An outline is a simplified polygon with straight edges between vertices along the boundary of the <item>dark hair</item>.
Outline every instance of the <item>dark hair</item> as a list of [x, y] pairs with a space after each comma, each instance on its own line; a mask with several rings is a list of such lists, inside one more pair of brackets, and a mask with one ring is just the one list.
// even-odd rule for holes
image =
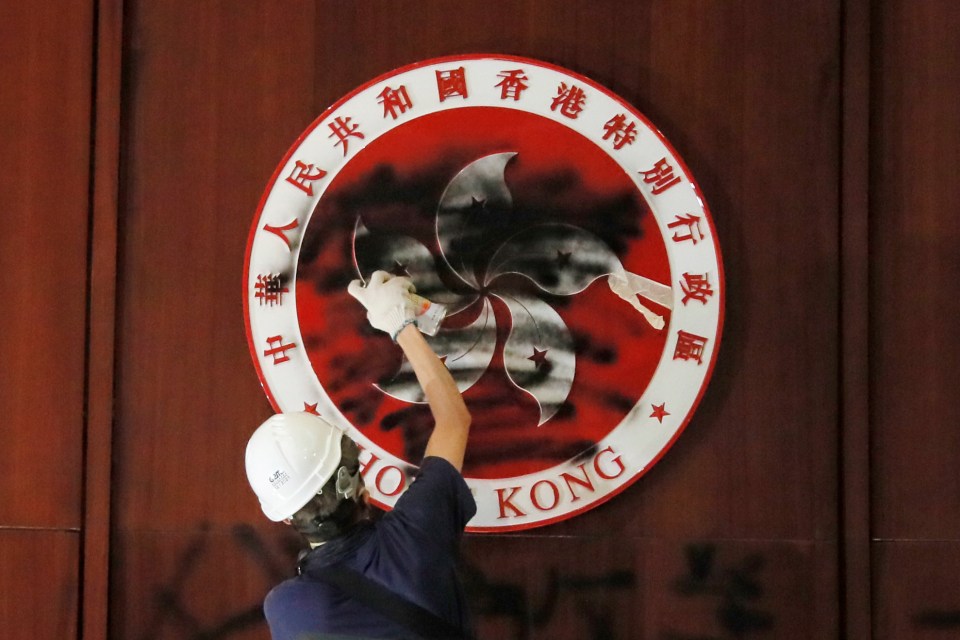
[[[317, 494], [291, 517], [291, 522], [295, 529], [310, 543], [325, 542], [343, 535], [361, 523], [372, 521], [377, 513], [376, 508], [368, 505], [361, 495], [355, 495], [350, 498], [344, 498], [338, 495], [336, 484], [339, 473], [334, 473]], [[341, 441], [341, 458], [339, 468], [344, 466], [349, 474], [357, 474], [359, 470], [359, 448], [354, 441], [344, 434]], [[363, 483], [362, 476], [356, 492], [361, 494]]]

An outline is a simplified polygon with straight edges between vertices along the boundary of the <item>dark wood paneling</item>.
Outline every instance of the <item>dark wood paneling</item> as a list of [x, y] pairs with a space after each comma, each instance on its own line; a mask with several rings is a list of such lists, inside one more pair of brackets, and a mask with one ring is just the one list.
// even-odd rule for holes
[[955, 175], [960, 157], [960, 130], [955, 109], [960, 100], [960, 10], [955, 3], [942, 0], [934, 2], [884, 2], [876, 5], [873, 85], [871, 220], [872, 317], [871, 348], [873, 446], [874, 536], [882, 538], [958, 539], [960, 528], [960, 474], [956, 473], [960, 450], [960, 404], [957, 400], [957, 381], [960, 377], [960, 343], [955, 336], [960, 299], [950, 293], [960, 273], [960, 222], [954, 212], [960, 199], [960, 184]]
[[640, 104], [675, 143], [699, 178], [718, 225], [728, 286], [724, 339], [711, 387], [688, 431], [644, 487], [645, 507], [632, 518], [633, 526], [663, 535], [688, 536], [830, 538], [836, 534], [836, 406], [837, 220], [837, 12], [832, 3], [757, 3], [739, 6], [690, 4], [678, 15], [672, 14], [677, 5], [656, 4], [649, 80], [636, 86]]
[[106, 638], [109, 604], [110, 498], [114, 392], [119, 158], [121, 106], [122, 0], [97, 0], [96, 91], [94, 98], [94, 168], [92, 188], [89, 315], [88, 324], [87, 403], [84, 496], [82, 638]]
[[940, 640], [960, 636], [960, 590], [957, 586], [957, 576], [960, 572], [960, 544], [956, 541], [891, 541], [876, 543], [874, 551], [875, 580], [874, 611], [875, 615], [873, 639], [878, 640]]
[[[243, 477], [242, 452], [247, 435], [269, 411], [246, 351], [239, 293], [245, 237], [263, 186], [287, 147], [314, 117], [341, 95], [384, 71], [427, 57], [465, 51], [504, 52], [539, 58], [576, 70], [612, 88], [650, 117], [676, 146], [701, 184], [718, 226], [728, 283], [726, 332], [713, 382], [686, 434], [648, 476], [606, 505], [572, 520], [524, 536], [472, 541], [484, 574], [505, 576], [539, 546], [550, 551], [530, 557], [532, 578], [545, 576], [542, 566], [576, 556], [605, 558], [605, 568], [642, 572], [650, 618], [645, 629], [707, 634], [716, 601], [668, 601], [671, 579], [684, 571], [683, 541], [724, 538], [721, 567], [750, 556], [751, 543], [764, 550], [778, 627], [798, 638], [831, 637], [837, 628], [837, 474], [839, 263], [839, 9], [830, 2], [728, 4], [693, 2], [503, 2], [494, 13], [488, 2], [304, 2], [292, 6], [127, 2], [124, 7], [127, 35], [120, 286], [118, 421], [115, 437], [115, 513], [111, 629], [117, 637], [136, 637], [146, 629], [171, 638], [177, 631], [157, 631], [134, 611], [157, 598], [156, 587], [175, 583], [167, 570], [138, 584], [147, 569], [175, 560], [208, 521], [220, 537], [235, 522], [262, 522]], [[222, 572], [209, 568], [191, 575], [197, 624], [204, 629], [263, 596], [265, 583], [245, 578], [222, 591]], [[658, 539], [633, 555], [615, 555], [616, 540]], [[220, 566], [233, 566], [243, 551], [210, 552]], [[576, 617], [556, 627], [573, 638], [582, 630]], [[670, 627], [688, 614], [702, 627]]]
[[869, 310], [869, 138], [870, 4], [868, 0], [845, 0], [843, 7], [842, 137], [840, 253], [841, 265], [840, 317], [841, 351], [840, 405], [841, 543], [841, 594], [842, 628], [847, 638], [870, 638], [870, 535]]
[[960, 375], [960, 343], [954, 335], [960, 300], [945, 293], [960, 274], [960, 225], [953, 214], [960, 192], [954, 173], [960, 156], [960, 129], [957, 125], [956, 105], [960, 99], [960, 13], [955, 3], [943, 1], [919, 3], [899, 2], [875, 3], [871, 119], [871, 363], [873, 536], [881, 540], [874, 545], [873, 624], [875, 638], [951, 638], [960, 633], [960, 588], [956, 579], [960, 564], [960, 482], [956, 470], [960, 455], [959, 406], [955, 383]]
[[464, 579], [479, 638], [521, 639], [574, 638], [689, 640], [696, 638], [734, 638], [821, 639], [836, 636], [836, 590], [823, 588], [823, 577], [836, 574], [836, 545], [764, 541], [670, 541], [616, 536], [585, 538], [514, 536], [506, 538], [472, 536], [466, 541]]
[[[718, 227], [728, 283], [725, 334], [712, 385], [686, 433], [653, 472], [609, 507], [608, 515], [587, 514], [551, 530], [586, 535], [612, 527], [654, 535], [826, 538], [836, 535], [837, 316], [838, 312], [839, 10], [831, 3], [744, 3], [738, 6], [692, 2], [647, 3], [507, 2], [494, 13], [485, 2], [461, 2], [454, 13], [444, 1], [388, 3], [370, 12], [334, 0], [318, 3], [316, 110], [377, 74], [419, 59], [455, 52], [502, 52], [535, 57], [566, 66], [606, 84], [644, 112], [675, 145], [702, 186]], [[347, 50], [361, 50], [363, 55], [345, 56]]]
[[[235, 542], [216, 537], [236, 521], [264, 523], [256, 501], [246, 484], [243, 466], [244, 443], [256, 425], [271, 413], [249, 358], [243, 326], [241, 292], [243, 258], [249, 226], [267, 178], [290, 143], [312, 119], [312, 5], [306, 2], [277, 4], [151, 3], [125, 2], [124, 83], [119, 282], [118, 287], [116, 427], [114, 431], [113, 530], [111, 549], [110, 626], [112, 638], [183, 638], [196, 628], [215, 628], [262, 600], [268, 586], [255, 562], [249, 567], [250, 581], [238, 567], [248, 560]], [[195, 568], [183, 564], [184, 553], [203, 536], [205, 522], [216, 528], [212, 562]], [[258, 620], [237, 622], [253, 629], [229, 637], [267, 637]], [[229, 572], [229, 588], [223, 588], [224, 571]]]
[[[824, 588], [824, 578], [836, 574], [837, 550], [835, 544], [764, 541], [673, 541], [612, 537], [474, 536], [468, 536], [464, 546], [463, 581], [479, 638], [603, 638], [607, 640], [731, 637], [819, 640], [836, 635], [836, 588]], [[268, 588], [292, 574], [292, 538], [273, 527], [240, 527], [200, 529], [190, 532], [138, 532], [123, 538], [127, 561], [115, 576], [130, 586], [117, 597], [114, 636], [154, 640], [195, 637], [267, 638], [259, 606]], [[211, 584], [222, 584], [224, 567], [230, 567], [230, 587], [212, 589]]]
[[0, 119], [4, 128], [0, 141], [4, 169], [0, 174], [0, 215], [4, 224], [0, 239], [0, 272], [4, 276], [3, 310], [0, 328], [0, 404], [4, 411], [4, 426], [0, 431], [0, 483], [5, 497], [0, 501], [0, 525], [80, 527], [83, 409], [90, 115], [92, 8], [89, 2], [79, 1], [40, 6], [8, 2], [0, 20], [0, 72], [5, 88], [0, 96]]
[[[265, 523], [245, 480], [242, 457], [246, 438], [271, 412], [250, 361], [243, 326], [241, 292], [243, 258], [248, 231], [265, 182], [287, 147], [315, 116], [312, 104], [312, 5], [307, 2], [272, 4], [124, 2], [124, 82], [119, 285], [117, 421], [114, 433], [114, 518], [111, 550], [110, 627], [112, 638], [183, 638], [193, 630], [234, 623], [247, 630], [229, 637], [267, 637], [266, 628], [256, 619], [230, 617], [260, 604], [269, 584], [234, 541], [217, 539], [211, 562], [195, 569], [182, 564], [183, 555], [209, 521], [221, 533], [235, 522]], [[229, 574], [229, 589], [223, 586], [225, 571]]]
[[79, 536], [76, 532], [24, 530], [0, 530], [0, 620], [3, 637], [13, 640], [40, 638], [72, 639], [77, 637], [79, 579]]
[[125, 587], [112, 596], [111, 637], [147, 640], [178, 640], [186, 638], [228, 638], [238, 640], [270, 637], [262, 613], [262, 600], [272, 586], [293, 575], [299, 538], [286, 527], [237, 525], [233, 527], [211, 527], [197, 525], [166, 531], [137, 531], [117, 535], [116, 544], [123, 549], [124, 563], [117, 565], [112, 579]]
[[288, 145], [313, 118], [310, 4], [224, 4], [182, 2], [124, 4], [127, 26], [125, 128], [122, 207], [118, 373], [115, 492], [119, 528], [188, 528], [205, 519], [219, 523], [258, 517], [256, 501], [245, 484], [243, 452], [247, 436], [271, 413], [254, 371], [246, 346], [241, 295], [242, 267], [248, 231], [264, 185]]

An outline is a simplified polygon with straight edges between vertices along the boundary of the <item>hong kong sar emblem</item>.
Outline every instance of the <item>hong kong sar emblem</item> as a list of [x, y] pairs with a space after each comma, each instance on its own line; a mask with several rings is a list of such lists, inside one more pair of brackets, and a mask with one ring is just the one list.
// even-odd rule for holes
[[432, 417], [410, 367], [388, 336], [369, 328], [363, 307], [346, 292], [348, 283], [380, 269], [409, 276], [422, 296], [447, 307], [447, 317], [430, 343], [455, 378], [474, 419], [463, 472], [479, 506], [469, 530], [499, 531], [540, 526], [585, 512], [626, 488], [656, 463], [687, 425], [707, 385], [718, 350], [723, 316], [724, 284], [718, 241], [706, 204], [688, 168], [659, 131], [626, 101], [584, 76], [539, 61], [501, 55], [467, 55], [423, 61], [372, 80], [331, 106], [297, 139], [271, 178], [251, 228], [245, 265], [244, 302], [249, 346], [265, 390], [276, 411], [313, 411], [346, 429], [364, 449], [361, 464], [374, 501], [389, 509], [412, 480], [432, 426]]

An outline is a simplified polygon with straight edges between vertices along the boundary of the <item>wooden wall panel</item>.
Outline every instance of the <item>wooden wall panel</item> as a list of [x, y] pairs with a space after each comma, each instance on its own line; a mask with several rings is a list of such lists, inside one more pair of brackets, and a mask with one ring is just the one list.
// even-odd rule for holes
[[[189, 638], [182, 618], [160, 618], [165, 600], [181, 553], [205, 526], [216, 543], [202, 547], [216, 562], [198, 560], [187, 577], [192, 600], [183, 606], [192, 611], [199, 598], [197, 626], [211, 628], [264, 595], [265, 584], [232, 575], [244, 561], [242, 548], [229, 542], [234, 523], [264, 523], [255, 498], [246, 485], [243, 463], [245, 441], [254, 428], [271, 413], [248, 354], [242, 314], [242, 268], [248, 231], [265, 182], [290, 143], [313, 118], [313, 5], [307, 2], [265, 3], [128, 2], [124, 4], [125, 46], [123, 153], [120, 237], [117, 420], [114, 436], [114, 516], [111, 555], [111, 638]], [[225, 569], [231, 574], [229, 589], [223, 587]]]
[[271, 527], [266, 531], [245, 525], [230, 527], [200, 526], [192, 524], [175, 529], [143, 531], [125, 534], [122, 538], [136, 545], [134, 549], [124, 546], [123, 561], [114, 568], [113, 581], [125, 587], [112, 595], [112, 620], [110, 637], [149, 640], [215, 639], [248, 640], [269, 638], [262, 616], [262, 597], [272, 585], [292, 575], [295, 555], [291, 556], [290, 537], [277, 537], [277, 527]]
[[3, 275], [3, 310], [0, 328], [0, 407], [4, 407], [0, 441], [0, 632], [4, 638], [75, 638], [78, 626], [80, 531], [82, 521], [86, 314], [93, 22], [92, 2], [81, 0], [41, 6], [7, 3], [0, 10], [0, 75], [4, 85], [0, 95], [0, 158], [4, 159], [0, 179], [0, 271]]
[[874, 640], [938, 640], [960, 636], [960, 591], [957, 587], [957, 576], [960, 571], [960, 545], [955, 541], [918, 540], [914, 541], [878, 541], [875, 552]]
[[[269, 412], [249, 361], [241, 324], [240, 275], [246, 232], [263, 185], [286, 147], [325, 106], [377, 73], [437, 54], [491, 51], [538, 57], [582, 72], [620, 93], [656, 122], [688, 162], [712, 206], [724, 251], [729, 289], [726, 334], [713, 383], [690, 429], [654, 471], [616, 500], [573, 520], [522, 535], [470, 537], [466, 546], [480, 630], [498, 636], [705, 637], [734, 632], [718, 621], [717, 603], [679, 592], [692, 553], [710, 553], [715, 567], [736, 568], [759, 555], [762, 598], [744, 603], [747, 621], [773, 620], [752, 637], [835, 637], [839, 633], [838, 557], [837, 534], [850, 535], [859, 511], [838, 526], [838, 436], [845, 438], [842, 463], [864, 470], [865, 434], [838, 433], [838, 354], [857, 357], [856, 321], [844, 320], [844, 345], [837, 334], [866, 250], [845, 194], [840, 218], [838, 185], [862, 179], [862, 158], [839, 169], [857, 123], [846, 122], [841, 140], [838, 99], [862, 90], [849, 65], [840, 83], [840, 46], [866, 34], [843, 31], [837, 3], [574, 2], [544, 0], [458, 3], [402, 0], [373, 6], [332, 0], [271, 6], [176, 2], [165, 5], [126, 2], [118, 380], [111, 631], [113, 637], [266, 637], [255, 606], [269, 585], [289, 573], [294, 540], [286, 530], [264, 523], [243, 481], [240, 453], [248, 431]], [[97, 455], [98, 509], [83, 511], [84, 394], [113, 360], [85, 367], [84, 343], [108, 344], [110, 335], [87, 333], [89, 304], [110, 330], [109, 286], [88, 303], [90, 254], [108, 269], [112, 258], [99, 244], [89, 253], [93, 1], [5, 8], [0, 16], [0, 73], [11, 90], [0, 93], [0, 149], [6, 169], [0, 176], [0, 263], [6, 283], [0, 347], [6, 427], [0, 431], [0, 621], [10, 637], [76, 637], [80, 528], [102, 537], [107, 517], [103, 455]], [[957, 404], [951, 383], [960, 371], [960, 349], [951, 332], [958, 305], [949, 288], [960, 268], [955, 247], [960, 230], [948, 215], [960, 194], [951, 173], [958, 154], [959, 11], [946, 0], [918, 3], [872, 3], [870, 300], [871, 430], [874, 638], [943, 637], [960, 629], [954, 565], [959, 552]], [[567, 603], [546, 619], [535, 618], [552, 586]], [[99, 393], [97, 437], [108, 435], [109, 398]], [[226, 566], [240, 567], [232, 588], [214, 591]], [[866, 397], [845, 397], [845, 419], [865, 410]], [[111, 173], [101, 167], [101, 204], [110, 209]], [[867, 488], [848, 469], [845, 495], [862, 494]], [[866, 2], [846, 1], [847, 20], [865, 15]], [[842, 393], [859, 392], [847, 361]], [[529, 604], [523, 624], [514, 625], [517, 600]], [[56, 615], [23, 616], [41, 605]], [[839, 290], [842, 259], [848, 288]]]
[[[652, 535], [831, 537], [836, 534], [835, 491], [838, 277], [838, 168], [839, 10], [831, 3], [746, 3], [736, 6], [696, 2], [505, 2], [494, 15], [483, 2], [460, 3], [455, 13], [442, 1], [393, 2], [368, 13], [336, 0], [320, 3], [317, 13], [317, 111], [368, 79], [403, 64], [447, 53], [489, 51], [529, 56], [571, 68], [609, 86], [651, 118], [677, 148], [702, 187], [717, 224], [728, 282], [725, 333], [713, 381], [688, 431], [652, 473], [608, 507], [618, 515], [584, 516], [551, 528], [555, 531], [586, 533], [615, 526]], [[345, 57], [344, 52], [359, 47], [363, 55]]]
[[960, 128], [956, 124], [956, 106], [960, 100], [960, 43], [955, 35], [960, 25], [960, 10], [954, 2], [941, 1], [924, 3], [888, 2], [878, 8], [875, 30], [878, 54], [874, 63], [873, 169], [872, 174], [872, 378], [873, 388], [875, 536], [883, 538], [958, 538], [960, 527], [960, 475], [956, 471], [960, 450], [960, 405], [957, 401], [956, 382], [960, 377], [960, 342], [955, 335], [960, 299], [947, 293], [960, 273], [960, 222], [953, 212], [960, 197], [960, 184], [954, 174], [960, 160]]
[[564, 638], [688, 640], [712, 638], [762, 638], [818, 640], [837, 636], [836, 590], [828, 587], [836, 570], [836, 545], [766, 540], [735, 541], [671, 540], [616, 536], [590, 537], [512, 536], [508, 542], [487, 536], [471, 536], [465, 547], [464, 581], [479, 637], [510, 640]]
[[69, 639], [77, 637], [79, 586], [79, 535], [74, 531], [0, 530], [0, 620], [4, 637], [11, 640], [48, 638]]
[[874, 638], [953, 638], [960, 630], [960, 587], [956, 579], [960, 549], [960, 477], [956, 471], [960, 453], [960, 406], [956, 389], [960, 371], [960, 344], [955, 333], [960, 302], [948, 292], [960, 273], [960, 224], [954, 214], [960, 193], [955, 174], [960, 158], [960, 129], [957, 125], [956, 106], [960, 100], [960, 8], [954, 3], [944, 0], [920, 3], [900, 1], [875, 4], [874, 36], [871, 191], [871, 317], [872, 477], [874, 556]]
[[80, 527], [84, 368], [91, 73], [92, 11], [90, 2], [77, 1], [43, 6], [6, 3], [0, 19], [0, 74], [6, 87], [0, 94], [0, 156], [5, 164], [0, 176], [0, 271], [4, 277], [3, 312], [0, 327], [0, 404], [4, 409], [4, 426], [0, 431], [0, 482], [5, 496], [0, 502], [0, 526]]
[[112, 438], [114, 419], [117, 257], [118, 253], [117, 234], [118, 216], [122, 55], [122, 0], [96, 0], [95, 79], [93, 121], [90, 232], [87, 352], [86, 415], [84, 465], [84, 500], [82, 548], [82, 607], [80, 636], [86, 638], [101, 638], [107, 635], [109, 601], [110, 520], [112, 469]]
[[840, 315], [840, 434], [840, 562], [841, 632], [848, 638], [869, 638], [871, 634], [870, 464], [869, 381], [870, 344], [869, 339], [869, 146], [870, 78], [870, 0], [845, 0], [843, 4], [842, 36], [841, 181], [840, 259], [841, 264]]
[[[225, 611], [242, 610], [263, 596], [268, 581], [245, 577], [223, 591], [223, 567], [244, 562], [245, 551], [230, 542], [239, 523], [254, 523], [258, 543], [277, 550], [278, 573], [290, 568], [289, 533], [264, 523], [244, 482], [241, 452], [248, 433], [269, 411], [247, 354], [239, 293], [247, 230], [264, 185], [285, 150], [312, 119], [340, 96], [378, 74], [425, 57], [461, 52], [502, 52], [539, 58], [576, 70], [610, 87], [647, 114], [677, 147], [701, 185], [715, 217], [725, 260], [728, 289], [725, 335], [713, 382], [686, 434], [649, 475], [607, 505], [567, 522], [519, 536], [470, 537], [467, 551], [484, 575], [508, 579], [526, 556], [531, 562], [522, 591], [534, 598], [561, 557], [604, 558], [604, 570], [635, 572], [641, 593], [609, 638], [656, 638], [726, 631], [709, 625], [716, 603], [663, 592], [672, 577], [683, 578], [685, 548], [715, 548], [718, 567], [732, 566], [762, 551], [767, 610], [779, 626], [760, 629], [755, 637], [823, 638], [837, 635], [837, 433], [839, 238], [839, 10], [832, 2], [746, 2], [736, 6], [699, 2], [502, 2], [494, 13], [488, 2], [401, 1], [372, 4], [305, 0], [294, 5], [128, 2], [124, 8], [126, 27], [121, 279], [111, 631], [115, 637], [175, 637], [176, 632], [152, 626], [173, 578], [168, 564], [155, 573], [144, 569], [177, 558], [201, 532], [223, 544], [203, 546], [189, 575], [196, 629], [210, 629]], [[578, 637], [583, 630], [573, 618], [549, 631], [549, 637]], [[242, 632], [266, 637], [264, 628], [248, 621]]]
[[116, 504], [119, 529], [172, 528], [201, 521], [230, 522], [240, 513], [252, 516], [257, 502], [244, 486], [243, 451], [247, 436], [270, 412], [248, 354], [244, 330], [241, 293], [243, 259], [250, 225], [265, 182], [288, 145], [313, 118], [310, 43], [312, 6], [183, 2], [179, 3], [130, 3], [125, 9], [127, 25], [125, 135], [121, 237], [119, 348]]

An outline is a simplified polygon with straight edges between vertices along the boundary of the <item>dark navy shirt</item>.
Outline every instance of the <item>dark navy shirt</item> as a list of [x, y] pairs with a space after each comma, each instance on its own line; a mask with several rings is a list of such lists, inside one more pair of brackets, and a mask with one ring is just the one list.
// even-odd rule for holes
[[461, 474], [444, 458], [429, 457], [424, 460], [414, 481], [398, 500], [394, 509], [373, 523], [311, 551], [301, 563], [301, 574], [278, 585], [266, 597], [264, 611], [274, 640], [295, 640], [321, 633], [349, 635], [364, 638], [417, 638], [413, 632], [353, 600], [335, 587], [312, 578], [329, 565], [342, 564], [372, 579], [466, 631], [469, 627], [468, 611], [456, 571], [459, 544], [463, 529], [476, 512], [476, 504]]

